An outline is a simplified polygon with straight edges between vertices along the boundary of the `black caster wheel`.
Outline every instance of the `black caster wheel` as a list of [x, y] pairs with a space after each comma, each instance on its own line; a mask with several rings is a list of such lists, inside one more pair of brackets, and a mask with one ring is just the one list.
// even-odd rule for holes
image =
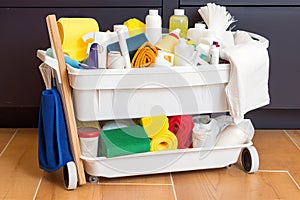
[[242, 159], [242, 165], [244, 169], [247, 173], [254, 173], [258, 171], [259, 163], [259, 158], [258, 153], [255, 147], [254, 146], [250, 146], [243, 149], [242, 154], [241, 161]]
[[73, 190], [77, 188], [77, 171], [75, 163], [72, 161], [70, 162], [69, 162], [63, 167], [63, 171], [64, 185], [67, 190]]
[[91, 184], [97, 184], [99, 182], [99, 178], [96, 176], [89, 176], [88, 179]]

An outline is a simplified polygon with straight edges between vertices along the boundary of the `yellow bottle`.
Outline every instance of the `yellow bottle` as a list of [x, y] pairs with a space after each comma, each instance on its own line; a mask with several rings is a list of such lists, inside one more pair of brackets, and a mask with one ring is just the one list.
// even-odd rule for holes
[[169, 20], [169, 32], [171, 32], [176, 29], [179, 28], [181, 30], [180, 33], [180, 37], [181, 37], [185, 38], [187, 34], [188, 28], [188, 18], [185, 14], [184, 16], [184, 9], [174, 9], [174, 15], [171, 16]]

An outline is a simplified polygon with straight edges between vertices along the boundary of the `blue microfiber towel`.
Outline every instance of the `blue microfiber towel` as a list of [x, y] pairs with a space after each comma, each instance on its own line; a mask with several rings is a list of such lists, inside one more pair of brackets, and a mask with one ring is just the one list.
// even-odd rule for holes
[[[145, 34], [143, 33], [140, 34], [126, 39], [126, 43], [127, 43], [129, 54], [131, 59], [133, 58], [136, 52], [139, 48], [140, 47], [146, 42], [148, 42], [148, 40]], [[119, 42], [115, 42], [115, 43], [110, 44], [107, 46], [107, 50], [108, 52], [113, 51], [121, 51], [120, 48]]]
[[39, 167], [45, 171], [52, 172], [57, 170], [68, 162], [73, 160], [70, 150], [68, 139], [68, 134], [63, 110], [62, 103], [60, 96], [56, 88], [51, 89], [43, 91], [41, 97], [41, 102], [39, 115], [38, 130], [38, 151]]

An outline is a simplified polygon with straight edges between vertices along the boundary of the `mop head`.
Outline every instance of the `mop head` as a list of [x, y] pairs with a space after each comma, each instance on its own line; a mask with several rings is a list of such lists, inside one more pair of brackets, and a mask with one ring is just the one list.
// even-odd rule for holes
[[136, 125], [137, 126], [129, 126], [127, 127], [108, 130], [102, 130], [100, 135], [99, 142], [99, 152], [100, 156], [103, 156], [109, 158], [119, 156], [127, 155], [136, 153], [149, 152], [150, 150], [150, 140], [147, 135], [144, 129], [140, 126]]
[[215, 3], [208, 3], [207, 6], [201, 7], [198, 11], [204, 21], [209, 29], [215, 31], [217, 34], [222, 35], [229, 27], [232, 23], [236, 22], [236, 21], [232, 15], [228, 12], [226, 11], [226, 7], [214, 4]]

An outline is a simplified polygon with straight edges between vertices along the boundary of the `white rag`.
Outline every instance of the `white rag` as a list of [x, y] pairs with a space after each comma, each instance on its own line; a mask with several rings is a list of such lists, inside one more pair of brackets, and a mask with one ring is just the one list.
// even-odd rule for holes
[[269, 57], [267, 49], [260, 41], [253, 40], [247, 32], [243, 31], [237, 31], [235, 34], [235, 45], [230, 47], [225, 48], [220, 51], [221, 57], [229, 61], [231, 65], [230, 76], [229, 81], [225, 89], [230, 113], [233, 118], [235, 124], [237, 124], [243, 120], [246, 113], [250, 111], [266, 105], [270, 102], [268, 86], [269, 72]]

